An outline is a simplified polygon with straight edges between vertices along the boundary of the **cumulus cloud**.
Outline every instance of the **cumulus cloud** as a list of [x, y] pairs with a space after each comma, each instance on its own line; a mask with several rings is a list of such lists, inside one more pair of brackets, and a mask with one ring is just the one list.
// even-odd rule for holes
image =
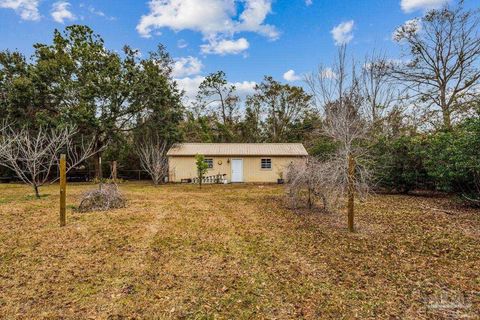
[[231, 40], [223, 39], [219, 40], [215, 39], [211, 39], [207, 44], [201, 45], [201, 52], [205, 54], [215, 54], [220, 55], [233, 54], [237, 54], [241, 53], [249, 48], [249, 42], [244, 38], [240, 38], [236, 40]]
[[264, 23], [267, 15], [271, 12], [271, 8], [272, 0], [246, 0], [244, 10], [240, 16], [240, 21], [235, 24], [234, 32], [248, 31], [252, 32], [256, 32], [265, 36], [273, 40], [279, 38], [279, 33], [275, 27]]
[[335, 42], [335, 45], [339, 45], [348, 44], [353, 38], [353, 32], [354, 22], [355, 21], [351, 20], [349, 21], [343, 22], [333, 28], [331, 31], [332, 36]]
[[439, 8], [440, 7], [446, 3], [450, 2], [452, 0], [401, 0], [401, 4], [400, 2], [401, 7], [404, 12], [408, 13], [412, 12], [416, 10], [426, 10], [430, 9]]
[[183, 57], [175, 59], [175, 61], [173, 65], [173, 69], [172, 74], [174, 78], [178, 78], [195, 75], [199, 74], [203, 68], [203, 63], [199, 59], [195, 57], [190, 56], [188, 57]]
[[253, 94], [255, 90], [254, 90], [257, 83], [253, 81], [245, 81], [241, 82], [236, 82], [232, 83], [236, 88], [237, 93], [242, 100], [244, 100], [248, 95], [252, 95]]
[[51, 15], [54, 20], [59, 23], [64, 23], [66, 19], [67, 20], [75, 20], [76, 18], [74, 14], [70, 11], [70, 3], [65, 1], [57, 1], [59, 2], [55, 2], [52, 6]]
[[15, 11], [20, 17], [23, 20], [37, 21], [40, 20], [41, 16], [38, 9], [39, 4], [39, 0], [0, 0], [0, 8], [11, 9]]
[[189, 77], [179, 78], [175, 79], [180, 89], [185, 91], [185, 96], [188, 102], [189, 101], [193, 101], [195, 98], [197, 94], [199, 86], [204, 79], [206, 79], [202, 76], [198, 75], [194, 77]]
[[243, 10], [238, 19], [234, 18], [238, 15], [237, 6], [238, 0], [205, 0], [201, 1], [195, 0], [149, 0], [150, 13], [142, 16], [136, 30], [143, 36], [147, 37], [151, 36], [152, 31], [163, 28], [169, 28], [176, 31], [187, 29], [200, 32], [205, 36], [209, 36], [217, 34], [232, 34], [237, 32], [246, 31], [256, 32], [272, 38], [279, 37], [275, 27], [264, 23], [265, 18], [271, 11], [271, 4], [272, 0], [243, 0]]
[[137, 32], [143, 37], [151, 37], [153, 32], [160, 34], [161, 28], [168, 28], [175, 31], [190, 30], [201, 33], [204, 40], [208, 42], [202, 48], [202, 52], [206, 53], [221, 54], [231, 53], [236, 54], [248, 48], [248, 41], [244, 38], [233, 40], [235, 34], [242, 32], [254, 32], [273, 40], [279, 38], [279, 33], [275, 27], [265, 23], [266, 17], [271, 13], [272, 0], [149, 0], [149, 13], [142, 16], [137, 26]]
[[296, 74], [294, 70], [291, 69], [289, 70], [283, 74], [283, 78], [287, 81], [291, 82], [301, 80], [301, 78], [300, 76]]

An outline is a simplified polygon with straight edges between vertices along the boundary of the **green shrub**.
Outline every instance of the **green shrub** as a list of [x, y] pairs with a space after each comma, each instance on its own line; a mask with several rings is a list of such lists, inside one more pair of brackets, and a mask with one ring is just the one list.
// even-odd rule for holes
[[405, 193], [417, 188], [425, 188], [428, 184], [428, 176], [424, 166], [421, 150], [423, 145], [421, 136], [402, 136], [395, 138], [381, 137], [371, 148], [371, 154], [373, 158], [373, 172], [377, 185], [390, 191]]
[[467, 120], [452, 131], [439, 132], [428, 137], [428, 147], [424, 149], [425, 166], [437, 189], [449, 192], [455, 192], [461, 194], [463, 198], [467, 199], [480, 201], [480, 118], [467, 119]]

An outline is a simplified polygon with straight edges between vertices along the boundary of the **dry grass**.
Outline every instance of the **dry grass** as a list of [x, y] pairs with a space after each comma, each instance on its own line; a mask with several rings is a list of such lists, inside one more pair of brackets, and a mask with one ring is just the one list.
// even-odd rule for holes
[[[237, 186], [209, 185], [200, 190], [195, 186], [172, 185], [156, 187], [142, 183], [128, 183], [120, 186], [128, 200], [128, 207], [107, 212], [75, 213], [73, 205], [77, 205], [81, 194], [92, 185], [70, 185], [68, 191], [67, 227], [58, 228], [58, 186], [44, 187], [43, 192], [49, 195], [37, 201], [30, 196], [30, 188], [19, 185], [0, 185], [0, 319], [30, 319], [89, 318], [93, 319], [152, 318], [238, 319], [255, 318], [281, 319], [396, 318], [418, 319], [438, 317], [478, 317], [480, 310], [480, 211], [451, 209], [449, 199], [381, 195], [358, 205], [358, 233], [348, 234], [344, 229], [344, 217], [337, 215], [298, 214], [284, 209], [281, 199], [282, 189], [277, 186]], [[459, 212], [451, 215], [430, 208], [447, 208]]]

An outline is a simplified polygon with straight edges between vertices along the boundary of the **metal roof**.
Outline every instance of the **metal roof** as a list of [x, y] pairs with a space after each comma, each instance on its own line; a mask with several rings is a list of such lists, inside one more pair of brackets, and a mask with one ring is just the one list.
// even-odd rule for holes
[[167, 156], [192, 156], [199, 154], [210, 156], [307, 156], [308, 154], [302, 143], [298, 143], [183, 143], [172, 146], [167, 153]]

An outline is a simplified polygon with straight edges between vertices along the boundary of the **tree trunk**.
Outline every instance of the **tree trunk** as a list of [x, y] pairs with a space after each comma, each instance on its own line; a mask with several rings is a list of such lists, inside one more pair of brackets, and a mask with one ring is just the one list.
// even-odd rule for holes
[[444, 128], [447, 130], [451, 130], [451, 116], [450, 111], [448, 107], [444, 107], [443, 109], [442, 107], [442, 112]]
[[354, 204], [355, 184], [354, 180], [355, 170], [355, 160], [353, 156], [354, 155], [349, 154], [348, 159], [348, 184], [347, 188], [348, 200], [348, 228], [350, 232], [354, 232]]
[[94, 159], [95, 179], [99, 180], [101, 175], [101, 170], [100, 163], [101, 153], [99, 152], [95, 154]]
[[102, 164], [102, 159], [100, 155], [98, 158], [98, 174], [97, 178], [99, 181], [99, 190], [102, 190], [102, 181], [103, 177]]
[[118, 182], [117, 181], [117, 161], [114, 160], [112, 163], [112, 178], [114, 183]]
[[39, 189], [38, 185], [34, 184], [33, 187], [34, 187], [35, 195], [37, 199], [40, 199]]
[[449, 104], [448, 106], [447, 101], [446, 94], [447, 90], [443, 85], [440, 89], [440, 105], [442, 113], [443, 123], [444, 127], [447, 131], [451, 129], [451, 114]]

